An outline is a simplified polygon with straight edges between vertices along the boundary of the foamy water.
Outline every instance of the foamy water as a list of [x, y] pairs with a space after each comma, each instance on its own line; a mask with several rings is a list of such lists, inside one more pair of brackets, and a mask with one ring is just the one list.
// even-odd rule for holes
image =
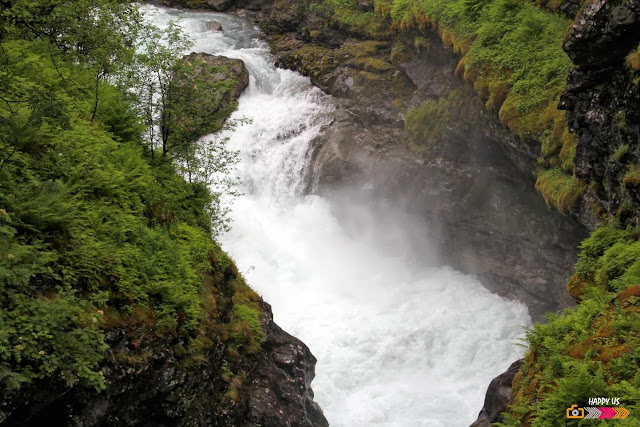
[[[223, 247], [232, 255], [251, 286], [272, 305], [276, 322], [308, 345], [318, 360], [313, 390], [331, 426], [465, 426], [475, 420], [490, 380], [523, 354], [523, 350], [515, 344], [531, 321], [524, 306], [489, 293], [476, 279], [445, 267], [429, 267], [402, 237], [416, 234], [402, 215], [387, 215], [384, 226], [377, 224], [378, 217], [355, 206], [338, 218], [329, 202], [318, 196], [303, 196], [304, 179], [310, 159], [309, 142], [318, 135], [332, 108], [330, 99], [295, 72], [275, 68], [267, 46], [257, 39], [258, 33], [249, 23], [227, 14], [179, 12], [144, 5], [144, 9], [158, 25], [166, 25], [169, 20], [181, 17], [181, 24], [195, 42], [194, 50], [243, 59], [251, 74], [250, 85], [241, 98], [235, 117], [253, 119], [230, 134], [230, 148], [241, 151], [241, 162], [238, 169], [245, 195], [233, 203], [233, 230], [220, 238]], [[220, 21], [224, 33], [206, 32], [205, 21]], [[346, 223], [362, 224], [357, 234]]]

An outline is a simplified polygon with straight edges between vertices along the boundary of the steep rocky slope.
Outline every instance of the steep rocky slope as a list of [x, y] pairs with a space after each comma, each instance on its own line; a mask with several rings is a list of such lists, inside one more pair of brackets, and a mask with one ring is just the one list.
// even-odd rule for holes
[[591, 229], [599, 227], [581, 246], [581, 255], [567, 288], [580, 304], [577, 309], [552, 320], [548, 325], [537, 327], [529, 336], [530, 349], [519, 372], [514, 379], [512, 395], [513, 402], [505, 416], [505, 425], [543, 426], [565, 424], [558, 421], [558, 414], [569, 401], [586, 406], [591, 396], [615, 395], [621, 398], [620, 405], [632, 412], [625, 425], [636, 425], [639, 417], [640, 379], [639, 363], [640, 333], [640, 284], [638, 247], [640, 218], [638, 186], [640, 104], [638, 47], [640, 43], [640, 2], [595, 2], [586, 3], [576, 19], [564, 42], [564, 49], [577, 67], [569, 73], [567, 88], [559, 105], [567, 111], [568, 123], [579, 137], [575, 155], [576, 175], [590, 185], [577, 210], [577, 218]]
[[582, 201], [578, 216], [579, 220], [593, 229], [599, 220], [616, 217], [625, 225], [638, 225], [640, 200], [637, 168], [640, 163], [638, 147], [640, 115], [640, 92], [638, 88], [638, 54], [637, 49], [640, 37], [640, 6], [637, 2], [615, 3], [592, 2], [586, 5], [568, 35], [564, 46], [566, 51], [576, 66], [569, 74], [567, 89], [562, 98], [561, 107], [566, 110], [570, 126], [576, 130], [579, 138], [575, 157], [576, 173], [583, 181], [591, 183], [589, 189]]
[[[222, 276], [218, 264], [213, 263], [211, 290], [216, 289], [223, 293], [212, 292], [208, 298], [217, 300], [221, 306], [214, 315], [220, 317], [210, 329], [203, 331], [201, 347], [195, 356], [193, 348], [183, 348], [180, 338], [164, 333], [158, 327], [154, 318], [137, 319], [133, 316], [105, 328], [105, 341], [109, 348], [106, 359], [99, 367], [106, 380], [106, 389], [98, 390], [78, 385], [73, 387], [49, 381], [39, 381], [23, 387], [19, 393], [5, 394], [0, 402], [3, 418], [2, 425], [15, 426], [67, 425], [82, 426], [111, 425], [146, 425], [251, 426], [261, 425], [278, 426], [329, 426], [314, 400], [310, 384], [314, 376], [315, 359], [305, 344], [283, 331], [274, 323], [270, 307], [242, 284], [232, 263]], [[233, 298], [237, 301], [241, 292], [250, 294], [251, 304], [257, 304], [262, 314], [261, 327], [265, 331], [258, 348], [248, 352], [240, 347], [248, 344], [223, 338], [228, 334], [247, 333], [234, 314]]]

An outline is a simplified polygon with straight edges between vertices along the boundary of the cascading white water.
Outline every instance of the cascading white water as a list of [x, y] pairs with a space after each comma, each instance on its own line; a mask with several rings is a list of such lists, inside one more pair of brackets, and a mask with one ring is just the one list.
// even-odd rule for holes
[[[467, 426], [477, 417], [489, 381], [523, 353], [515, 344], [530, 321], [526, 307], [491, 294], [476, 279], [447, 268], [428, 267], [415, 262], [408, 244], [403, 248], [401, 236], [411, 234], [399, 217], [379, 228], [363, 209], [345, 209], [356, 217], [350, 220], [373, 225], [360, 234], [349, 233], [323, 197], [301, 195], [303, 178], [309, 163], [309, 143], [320, 131], [331, 108], [330, 99], [311, 86], [309, 80], [292, 71], [275, 68], [267, 46], [256, 38], [258, 34], [249, 23], [227, 14], [176, 11], [144, 5], [144, 10], [160, 27], [177, 18], [195, 43], [194, 50], [243, 59], [251, 74], [250, 85], [241, 98], [235, 117], [253, 119], [230, 135], [230, 148], [241, 151], [241, 162], [238, 169], [245, 194], [232, 205], [233, 230], [221, 238], [223, 247], [232, 255], [251, 286], [272, 304], [276, 322], [308, 345], [318, 360], [313, 388], [317, 399], [332, 426]], [[213, 20], [222, 23], [224, 33], [206, 31], [205, 22]]]

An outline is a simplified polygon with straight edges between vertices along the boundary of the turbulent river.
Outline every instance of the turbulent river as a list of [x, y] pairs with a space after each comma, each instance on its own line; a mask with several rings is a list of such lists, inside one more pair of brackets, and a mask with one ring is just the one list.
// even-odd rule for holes
[[[276, 323], [306, 343], [318, 360], [313, 388], [317, 400], [332, 426], [467, 426], [476, 418], [489, 382], [524, 352], [516, 345], [530, 321], [525, 306], [499, 297], [486, 290], [475, 278], [444, 267], [434, 267], [416, 261], [411, 248], [403, 246], [402, 236], [412, 235], [400, 216], [391, 216], [383, 226], [360, 207], [340, 206], [341, 216], [326, 198], [304, 194], [304, 181], [310, 161], [310, 143], [327, 122], [332, 100], [310, 84], [308, 79], [294, 72], [276, 68], [268, 47], [251, 24], [228, 14], [178, 11], [144, 5], [144, 10], [159, 27], [177, 18], [195, 44], [192, 50], [242, 59], [250, 72], [250, 85], [240, 99], [235, 117], [252, 119], [229, 134], [231, 148], [240, 152], [241, 161], [237, 169], [244, 194], [232, 205], [233, 230], [220, 238], [224, 249], [231, 254], [252, 287], [272, 305]], [[209, 21], [221, 22], [224, 32], [209, 32], [204, 25]], [[347, 224], [360, 224], [356, 233]]]

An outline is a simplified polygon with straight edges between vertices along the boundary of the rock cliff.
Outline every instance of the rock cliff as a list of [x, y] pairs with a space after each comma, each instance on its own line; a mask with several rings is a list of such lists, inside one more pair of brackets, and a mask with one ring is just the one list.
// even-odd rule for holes
[[578, 17], [566, 40], [564, 48], [576, 66], [569, 74], [567, 89], [561, 100], [561, 108], [566, 109], [570, 126], [578, 133], [578, 144], [575, 157], [576, 173], [581, 179], [592, 184], [582, 201], [578, 217], [580, 221], [592, 229], [603, 219], [617, 216], [624, 225], [638, 225], [640, 198], [637, 166], [640, 162], [638, 141], [640, 136], [640, 92], [637, 79], [639, 66], [637, 48], [640, 41], [640, 4], [636, 2], [594, 2], [588, 4]]
[[[108, 357], [101, 369], [108, 381], [104, 392], [79, 386], [69, 388], [63, 385], [37, 383], [23, 391], [21, 401], [1, 400], [2, 409], [12, 414], [2, 424], [9, 426], [71, 425], [76, 426], [118, 425], [161, 426], [186, 425], [211, 426], [252, 426], [256, 425], [314, 427], [328, 426], [322, 412], [314, 401], [310, 383], [314, 375], [315, 359], [305, 344], [284, 332], [273, 321], [271, 310], [267, 303], [260, 302], [263, 309], [262, 325], [266, 333], [260, 355], [247, 357], [238, 363], [228, 361], [227, 344], [214, 332], [207, 337], [214, 342], [195, 364], [184, 352], [179, 350], [179, 340], [174, 337], [158, 337], [154, 326], [133, 323], [107, 331], [106, 341], [110, 348]], [[245, 378], [235, 377], [232, 370], [236, 368], [248, 372]]]
[[[640, 162], [638, 141], [640, 136], [640, 94], [638, 86], [640, 63], [637, 49], [640, 42], [640, 2], [588, 2], [577, 15], [563, 47], [576, 66], [569, 74], [567, 88], [562, 97], [559, 107], [566, 110], [569, 126], [578, 134], [578, 143], [574, 160], [578, 177], [590, 184], [575, 214], [577, 219], [592, 231], [604, 223], [633, 230], [640, 225], [640, 200], [638, 192], [637, 166]], [[610, 371], [612, 363], [623, 363], [627, 351], [632, 351], [634, 338], [614, 335], [600, 344], [601, 328], [609, 328], [612, 313], [631, 322], [638, 318], [638, 301], [633, 302], [631, 295], [639, 295], [636, 278], [627, 289], [622, 285], [613, 289], [620, 293], [595, 313], [584, 315], [583, 308], [569, 315], [572, 320], [587, 318], [593, 334], [569, 341], [562, 351], [572, 358], [590, 360], [582, 353], [587, 350], [596, 355], [594, 359], [604, 362], [605, 375], [614, 386], [624, 375]], [[616, 272], [604, 273], [601, 269], [602, 278], [596, 279], [594, 270], [606, 262], [601, 260], [612, 255], [614, 246], [620, 248], [636, 240], [612, 237], [605, 243], [596, 232], [589, 240], [602, 245], [602, 249], [593, 252], [585, 242], [581, 261], [568, 285], [573, 297], [579, 301], [583, 299], [589, 287], [610, 289], [606, 282], [616, 276], [631, 274], [628, 262], [622, 262]], [[539, 345], [534, 347], [521, 365], [511, 395], [516, 399], [509, 415], [515, 415], [512, 421], [521, 425], [533, 425], [532, 402], [539, 401], [552, 387], [539, 379], [546, 368], [539, 356], [547, 348]], [[501, 419], [498, 415], [490, 417], [490, 402], [501, 401], [501, 392], [490, 386], [485, 404], [475, 425], [482, 426]], [[624, 343], [622, 352], [612, 353], [606, 347], [612, 343]], [[603, 384], [583, 386], [595, 387], [593, 393], [602, 393]], [[559, 377], [567, 374], [561, 369], [555, 375]], [[562, 334], [573, 334], [572, 330], [564, 330]], [[575, 397], [577, 404], [587, 404]], [[540, 411], [536, 414], [539, 418], [545, 415]], [[545, 329], [538, 334], [550, 334]], [[610, 233], [605, 227], [601, 234]], [[505, 378], [506, 373], [495, 379]]]
[[[284, 332], [274, 323], [270, 307], [261, 301], [263, 316], [262, 325], [266, 333], [260, 354], [230, 363], [226, 343], [214, 332], [207, 337], [214, 342], [196, 363], [188, 358], [184, 349], [179, 352], [179, 340], [174, 337], [160, 337], [153, 325], [131, 323], [106, 331], [106, 341], [110, 348], [108, 357], [101, 369], [107, 379], [107, 387], [103, 392], [79, 386], [69, 388], [61, 384], [36, 383], [22, 391], [20, 401], [2, 397], [2, 410], [11, 413], [2, 425], [13, 426], [68, 425], [79, 426], [118, 425], [162, 426], [181, 425], [216, 426], [249, 426], [262, 425], [277, 426], [324, 427], [328, 425], [319, 407], [314, 401], [310, 383], [314, 376], [315, 359], [304, 343]], [[248, 372], [245, 378], [235, 377], [232, 368]]]
[[511, 402], [511, 395], [513, 379], [523, 364], [522, 360], [518, 360], [511, 365], [505, 372], [492, 380], [487, 390], [483, 407], [477, 419], [470, 427], [489, 427], [492, 423], [500, 420], [501, 414], [507, 410], [508, 406]]

